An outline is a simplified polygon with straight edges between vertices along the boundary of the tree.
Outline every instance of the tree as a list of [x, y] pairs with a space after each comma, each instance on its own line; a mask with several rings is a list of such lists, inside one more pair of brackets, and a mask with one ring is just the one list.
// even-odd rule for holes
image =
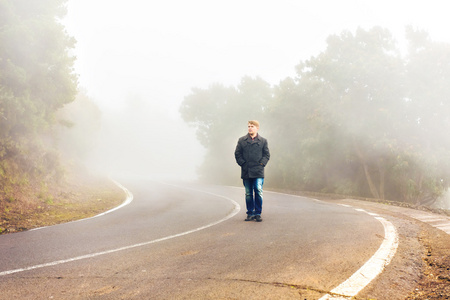
[[[450, 53], [448, 46], [429, 42], [426, 34], [410, 32], [411, 52], [407, 60], [402, 59], [389, 32], [380, 28], [374, 28], [368, 31], [358, 29], [355, 34], [345, 32], [338, 36], [329, 36], [327, 50], [298, 65], [298, 78], [285, 80], [276, 89], [274, 105], [268, 109], [271, 128], [280, 133], [284, 124], [289, 130], [289, 136], [278, 135], [274, 147], [280, 147], [280, 161], [276, 163], [281, 183], [309, 190], [334, 192], [400, 200], [418, 204], [422, 203], [431, 204], [448, 187], [449, 169], [449, 139], [445, 136], [449, 125], [448, 84]], [[279, 119], [284, 119], [282, 126], [276, 124]], [[290, 149], [283, 153], [281, 149]]]
[[247, 121], [253, 119], [263, 120], [264, 116], [264, 111], [271, 98], [271, 89], [269, 84], [259, 78], [244, 77], [237, 88], [227, 87], [217, 84], [211, 86], [207, 89], [193, 89], [191, 94], [186, 96], [180, 108], [182, 119], [197, 129], [198, 139], [207, 150], [204, 162], [200, 169], [201, 179], [217, 183], [235, 183], [238, 178], [236, 170], [237, 166], [233, 155], [238, 137], [244, 135]]
[[37, 1], [15, 0], [0, 0], [0, 159], [0, 183], [3, 187], [7, 182], [13, 183], [19, 181], [14, 177], [50, 175], [47, 169], [55, 169], [57, 165], [57, 153], [53, 150], [45, 147], [51, 126], [56, 122], [55, 114], [60, 108], [74, 100], [77, 86], [77, 78], [73, 71], [74, 58], [69, 52], [74, 45], [74, 40], [68, 36], [59, 20], [65, 15], [65, 0], [43, 0]]
[[413, 203], [430, 205], [435, 202], [438, 197], [443, 194], [450, 184], [450, 140], [447, 133], [450, 129], [450, 88], [448, 84], [450, 80], [450, 45], [431, 41], [427, 33], [422, 31], [416, 31], [409, 27], [406, 32], [409, 43], [409, 54], [407, 58], [406, 69], [407, 78], [408, 122], [413, 130], [406, 134], [410, 148], [414, 150], [414, 162], [405, 164], [403, 170], [404, 175], [403, 180], [407, 180], [405, 191], [405, 200]]
[[364, 189], [358, 186], [361, 181], [360, 175], [364, 177], [370, 192], [375, 198], [384, 198], [385, 190], [385, 176], [390, 154], [390, 144], [395, 138], [390, 126], [397, 114], [402, 101], [401, 76], [402, 64], [399, 56], [395, 51], [394, 42], [388, 31], [379, 28], [375, 28], [369, 31], [358, 29], [355, 35], [349, 32], [344, 32], [339, 36], [330, 36], [327, 41], [329, 45], [324, 52], [297, 66], [298, 75], [295, 86], [290, 86], [291, 93], [288, 102], [284, 102], [283, 112], [288, 120], [296, 120], [296, 125], [289, 125], [291, 132], [290, 140], [298, 140], [298, 156], [301, 163], [300, 181], [305, 188], [326, 191], [345, 191], [349, 193], [364, 193]]

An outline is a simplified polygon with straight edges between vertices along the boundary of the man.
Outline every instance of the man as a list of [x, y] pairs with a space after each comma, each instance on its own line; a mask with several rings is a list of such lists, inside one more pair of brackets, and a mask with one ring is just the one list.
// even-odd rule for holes
[[245, 195], [247, 211], [247, 217], [245, 221], [255, 220], [260, 223], [262, 220], [261, 216], [263, 197], [264, 169], [269, 160], [270, 156], [267, 140], [258, 134], [259, 126], [259, 121], [252, 120], [248, 122], [248, 134], [240, 138], [239, 139], [235, 151], [235, 158], [238, 165], [241, 166], [241, 176], [245, 189]]

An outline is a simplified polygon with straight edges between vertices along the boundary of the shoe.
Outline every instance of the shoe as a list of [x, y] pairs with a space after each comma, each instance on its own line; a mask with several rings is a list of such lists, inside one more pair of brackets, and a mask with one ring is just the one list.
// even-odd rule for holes
[[251, 221], [255, 219], [255, 216], [251, 215], [247, 215], [247, 219], [246, 217], [245, 221]]
[[255, 222], [261, 222], [262, 220], [262, 219], [260, 215], [257, 215], [253, 218], [257, 221]]

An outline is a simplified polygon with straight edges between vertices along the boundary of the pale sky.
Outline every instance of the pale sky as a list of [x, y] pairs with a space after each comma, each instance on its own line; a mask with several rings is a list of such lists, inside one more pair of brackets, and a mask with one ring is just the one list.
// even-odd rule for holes
[[74, 36], [78, 42], [75, 50], [77, 58], [76, 70], [80, 75], [80, 84], [100, 103], [114, 106], [130, 95], [141, 97], [153, 102], [177, 107], [192, 87], [206, 88], [213, 83], [222, 83], [226, 85], [237, 85], [243, 76], [259, 76], [273, 85], [288, 76], [294, 76], [294, 68], [300, 62], [318, 54], [325, 49], [327, 37], [331, 34], [338, 34], [345, 30], [355, 31], [358, 25], [366, 29], [378, 25], [388, 28], [398, 39], [402, 38], [405, 26], [410, 25], [428, 31], [433, 39], [450, 41], [450, 21], [444, 1], [405, 1], [385, 0], [379, 1], [335, 0], [309, 1], [279, 0], [229, 0], [225, 1], [203, 0], [174, 0], [154, 1], [130, 0], [126, 1], [106, 0], [68, 0], [68, 14], [64, 22], [70, 35]]

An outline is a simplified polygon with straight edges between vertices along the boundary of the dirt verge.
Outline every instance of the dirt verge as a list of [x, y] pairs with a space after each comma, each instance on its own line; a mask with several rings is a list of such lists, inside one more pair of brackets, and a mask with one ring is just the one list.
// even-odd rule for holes
[[430, 227], [432, 226], [424, 226], [419, 237], [419, 240], [423, 247], [424, 252], [422, 257], [424, 265], [422, 274], [419, 282], [416, 288], [406, 300], [415, 299], [426, 300], [450, 299], [450, 236], [442, 231]]

